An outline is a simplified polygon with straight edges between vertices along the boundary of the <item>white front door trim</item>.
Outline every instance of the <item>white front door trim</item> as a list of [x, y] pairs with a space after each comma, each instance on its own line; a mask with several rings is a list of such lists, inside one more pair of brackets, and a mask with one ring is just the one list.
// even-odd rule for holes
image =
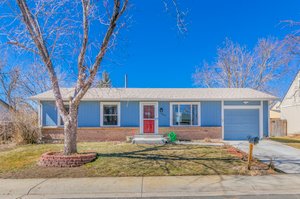
[[140, 110], [139, 112], [140, 116], [140, 134], [144, 134], [143, 130], [144, 128], [144, 120], [143, 115], [144, 105], [154, 105], [155, 107], [155, 130], [154, 134], [158, 134], [158, 122], [159, 118], [158, 113], [158, 102], [140, 102], [140, 108], [139, 106]]

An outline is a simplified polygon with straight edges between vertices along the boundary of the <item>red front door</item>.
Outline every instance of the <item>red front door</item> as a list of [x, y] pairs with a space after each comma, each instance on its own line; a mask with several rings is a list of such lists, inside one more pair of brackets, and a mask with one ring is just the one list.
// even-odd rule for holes
[[143, 108], [143, 132], [146, 133], [154, 133], [155, 131], [155, 105], [144, 105]]

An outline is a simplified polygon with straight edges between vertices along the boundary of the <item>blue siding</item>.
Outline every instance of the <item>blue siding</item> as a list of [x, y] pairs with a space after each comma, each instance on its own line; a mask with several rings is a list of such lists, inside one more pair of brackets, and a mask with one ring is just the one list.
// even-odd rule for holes
[[83, 101], [81, 102], [80, 103], [78, 113], [78, 126], [81, 127], [99, 127], [100, 125], [100, 105], [99, 101]]
[[56, 106], [54, 101], [45, 101], [40, 103], [42, 103], [42, 125], [45, 126], [57, 126], [57, 111]]
[[221, 106], [222, 108], [221, 103], [220, 101], [202, 101], [201, 104], [201, 126], [207, 127], [212, 126], [221, 126]]
[[269, 110], [268, 101], [264, 101], [263, 104], [263, 133], [264, 137], [268, 137], [269, 135]]
[[[159, 116], [159, 127], [169, 127], [170, 125], [170, 103], [168, 102], [159, 102], [158, 106]], [[160, 110], [162, 107], [163, 112], [160, 112]]]
[[[260, 105], [260, 101], [224, 101], [224, 105]], [[247, 104], [243, 103], [245, 102], [249, 102]]]
[[123, 127], [139, 127], [139, 119], [140, 121], [139, 114], [139, 102], [135, 101], [130, 101], [128, 102], [121, 102], [121, 121], [120, 125]]
[[225, 109], [224, 112], [224, 139], [227, 140], [247, 140], [248, 136], [259, 136], [259, 110], [257, 109]]
[[[255, 109], [226, 109], [224, 112], [224, 139], [234, 139], [238, 140], [247, 139], [247, 135], [255, 136], [259, 136], [259, 111]], [[100, 103], [97, 101], [84, 101], [80, 103], [78, 114], [78, 127], [100, 127]], [[222, 106], [220, 101], [201, 101], [201, 126], [221, 126], [221, 110]], [[120, 123], [122, 127], [139, 127], [140, 121], [140, 107], [138, 101], [130, 101], [128, 102], [121, 102], [121, 114]], [[42, 126], [57, 126], [57, 109], [54, 101], [42, 101]], [[166, 127], [170, 126], [170, 102], [165, 101], [161, 102], [158, 102], [159, 127]], [[269, 128], [268, 120], [269, 122], [268, 113], [269, 109], [268, 105], [268, 101], [263, 101], [263, 132], [264, 136], [268, 136]], [[223, 103], [229, 105], [242, 105], [243, 101], [227, 101]], [[249, 101], [248, 105], [259, 105], [261, 101]]]

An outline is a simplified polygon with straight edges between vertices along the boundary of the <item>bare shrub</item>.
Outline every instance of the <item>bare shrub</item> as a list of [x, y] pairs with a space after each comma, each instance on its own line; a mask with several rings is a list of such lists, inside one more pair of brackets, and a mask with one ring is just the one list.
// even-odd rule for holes
[[0, 144], [7, 143], [7, 142], [11, 142], [13, 131], [13, 127], [11, 126], [13, 126], [11, 122], [0, 122]]
[[13, 139], [16, 143], [23, 144], [31, 144], [38, 143], [40, 136], [40, 130], [38, 124], [38, 119], [37, 113], [29, 110], [22, 110], [11, 114], [13, 115], [12, 120], [13, 118]]

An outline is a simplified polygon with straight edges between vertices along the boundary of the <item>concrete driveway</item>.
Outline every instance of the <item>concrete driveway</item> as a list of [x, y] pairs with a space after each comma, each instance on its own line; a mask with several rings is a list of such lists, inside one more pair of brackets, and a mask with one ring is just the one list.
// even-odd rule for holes
[[[290, 173], [291, 174], [296, 173], [300, 173], [300, 150], [286, 145], [278, 142], [267, 140], [262, 140], [259, 144], [254, 147], [254, 156], [263, 162], [269, 163], [272, 158], [275, 168], [276, 168], [286, 173]], [[225, 141], [225, 143], [229, 144], [247, 153], [249, 149], [249, 145], [248, 141]]]

